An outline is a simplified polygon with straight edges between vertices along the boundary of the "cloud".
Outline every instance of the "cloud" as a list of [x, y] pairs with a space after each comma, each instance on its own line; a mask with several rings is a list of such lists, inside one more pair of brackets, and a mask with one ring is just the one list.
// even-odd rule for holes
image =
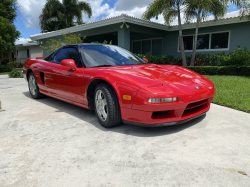
[[138, 8], [147, 7], [151, 2], [152, 4], [153, 0], [118, 0], [115, 5], [115, 10], [118, 11], [129, 11], [135, 8]]
[[[25, 24], [26, 28], [29, 28], [36, 29], [40, 30], [39, 21], [39, 17], [42, 12], [42, 8], [43, 8], [46, 2], [46, 0], [16, 0], [18, 1], [19, 9], [22, 14], [23, 23]], [[84, 13], [83, 16], [83, 21], [86, 22], [91, 22], [99, 20], [99, 17], [107, 12], [110, 8], [108, 4], [107, 3], [103, 4], [102, 5], [103, 0], [85, 0], [86, 2], [90, 3], [92, 9], [93, 15], [91, 18], [88, 18]], [[83, 1], [84, 0], [79, 0], [79, 1]], [[61, 0], [60, 0], [61, 2], [63, 1]]]
[[39, 17], [45, 4], [46, 0], [17, 0], [19, 7], [19, 9], [22, 14], [23, 18], [22, 18], [24, 23], [27, 29], [28, 28], [36, 29], [40, 30], [39, 21]]
[[134, 9], [130, 10], [122, 10], [118, 11], [114, 9], [110, 9], [108, 12], [107, 18], [118, 16], [122, 14], [127, 14], [127, 15], [139, 18], [141, 18], [141, 15], [146, 11], [146, 7], [142, 7], [142, 8], [135, 7]]
[[15, 41], [16, 46], [17, 45], [20, 44], [24, 44], [29, 43], [27, 42], [32, 40], [28, 38], [19, 38], [19, 39]]
[[[152, 0], [117, 0], [115, 4], [114, 8], [111, 8], [108, 3], [103, 3], [104, 0], [84, 0], [90, 4], [94, 15], [90, 18], [85, 14], [83, 14], [83, 22], [92, 22], [107, 18], [118, 16], [122, 14], [126, 14], [134, 17], [141, 18], [142, 14], [145, 12], [148, 5], [154, 1]], [[17, 0], [20, 7], [19, 8], [22, 14], [22, 18], [24, 23], [27, 28], [37, 29], [40, 30], [39, 21], [39, 17], [46, 2], [46, 0]], [[158, 20], [152, 17], [151, 21], [163, 24], [165, 23], [163, 16], [159, 16]], [[238, 16], [238, 10], [230, 13], [226, 14], [225, 18]], [[171, 25], [177, 25], [177, 19], [175, 19]], [[207, 20], [213, 19], [213, 16], [208, 16]], [[182, 24], [185, 21], [182, 14]], [[84, 1], [80, 0], [78, 1]]]

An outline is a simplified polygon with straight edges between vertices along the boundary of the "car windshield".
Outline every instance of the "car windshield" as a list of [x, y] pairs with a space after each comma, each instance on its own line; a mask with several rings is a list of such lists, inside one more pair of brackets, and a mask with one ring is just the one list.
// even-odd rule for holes
[[120, 47], [112, 45], [80, 45], [79, 47], [79, 51], [81, 54], [84, 60], [87, 61], [90, 66], [90, 67], [115, 66], [135, 65], [142, 64], [146, 64], [147, 62], [143, 60], [134, 54]]

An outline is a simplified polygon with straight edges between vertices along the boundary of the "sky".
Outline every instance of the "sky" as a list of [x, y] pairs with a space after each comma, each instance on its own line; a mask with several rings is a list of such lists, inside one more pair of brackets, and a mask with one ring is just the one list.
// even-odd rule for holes
[[[153, 0], [84, 0], [91, 4], [93, 17], [89, 18], [83, 13], [83, 21], [88, 23], [112, 17], [121, 15], [122, 14], [126, 14], [134, 17], [141, 18], [141, 16], [146, 9], [149, 4], [153, 2]], [[14, 23], [17, 28], [17, 30], [21, 32], [21, 36], [16, 42], [16, 44], [20, 44], [27, 43], [30, 39], [30, 35], [38, 34], [41, 32], [39, 24], [39, 17], [46, 2], [46, 0], [17, 0], [19, 8], [18, 7], [17, 13], [18, 15]], [[233, 17], [238, 15], [237, 9], [232, 3], [229, 7], [227, 15], [224, 17]], [[159, 16], [158, 20], [152, 17], [151, 21], [164, 24], [164, 20], [162, 16]], [[177, 20], [174, 20], [173, 25], [177, 24]], [[207, 18], [212, 20], [212, 17]], [[78, 1], [84, 1], [80, 0]], [[61, 1], [63, 0], [58, 0]]]

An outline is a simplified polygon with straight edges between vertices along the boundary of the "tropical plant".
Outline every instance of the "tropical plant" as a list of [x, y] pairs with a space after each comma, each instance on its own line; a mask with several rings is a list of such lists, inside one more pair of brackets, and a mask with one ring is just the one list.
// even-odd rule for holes
[[62, 0], [62, 4], [59, 0], [47, 0], [47, 1], [43, 9], [42, 8], [42, 13], [39, 17], [40, 21], [40, 24], [42, 32], [46, 32], [53, 31], [70, 27], [77, 25], [83, 24], [82, 17], [82, 12], [86, 13], [90, 18], [92, 15], [92, 10], [89, 4], [89, 3], [83, 1], [79, 2], [78, 0]]
[[195, 58], [197, 46], [197, 42], [198, 34], [199, 23], [210, 15], [214, 15], [214, 19], [217, 20], [219, 16], [220, 17], [224, 16], [227, 11], [228, 5], [228, 1], [220, 0], [221, 1], [215, 0], [186, 0], [186, 2], [188, 5], [185, 11], [186, 19], [187, 22], [196, 17], [196, 23], [195, 36], [194, 40], [193, 51], [190, 66], [194, 66], [195, 62]]
[[247, 18], [249, 21], [250, 19], [250, 4], [249, 0], [229, 0], [230, 3], [232, 3], [238, 8], [240, 17], [242, 18], [240, 19]]
[[183, 40], [182, 28], [181, 21], [181, 13], [185, 13], [185, 11], [188, 5], [185, 0], [155, 0], [154, 2], [149, 5], [147, 9], [142, 16], [143, 19], [149, 20], [153, 17], [157, 18], [158, 20], [158, 16], [162, 14], [164, 18], [166, 24], [169, 24], [174, 21], [176, 17], [178, 18], [179, 36], [179, 42], [182, 60], [182, 65], [185, 66], [187, 65]]
[[62, 35], [64, 39], [65, 40], [58, 39], [60, 40], [50, 39], [51, 40], [47, 41], [48, 45], [48, 47], [40, 46], [41, 48], [45, 50], [49, 53], [51, 53], [58, 49], [59, 48], [66, 45], [73, 44], [78, 44], [83, 43], [83, 40], [87, 37], [81, 37], [80, 33], [79, 35], [73, 35], [69, 32], [68, 34], [62, 34]]

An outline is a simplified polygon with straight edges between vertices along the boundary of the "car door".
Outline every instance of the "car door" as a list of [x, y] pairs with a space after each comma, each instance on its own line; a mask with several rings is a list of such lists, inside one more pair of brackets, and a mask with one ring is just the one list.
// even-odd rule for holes
[[[83, 104], [83, 98], [84, 94], [83, 85], [84, 87], [83, 78], [83, 74], [84, 70], [83, 65], [81, 59], [77, 50], [77, 48], [73, 47], [64, 47], [55, 54], [49, 62], [47, 66], [45, 67], [44, 72], [45, 84], [47, 88], [49, 88], [51, 94], [64, 99], [82, 104]], [[74, 71], [71, 68], [67, 67], [61, 65], [61, 61], [65, 59], [74, 59], [78, 68]]]

